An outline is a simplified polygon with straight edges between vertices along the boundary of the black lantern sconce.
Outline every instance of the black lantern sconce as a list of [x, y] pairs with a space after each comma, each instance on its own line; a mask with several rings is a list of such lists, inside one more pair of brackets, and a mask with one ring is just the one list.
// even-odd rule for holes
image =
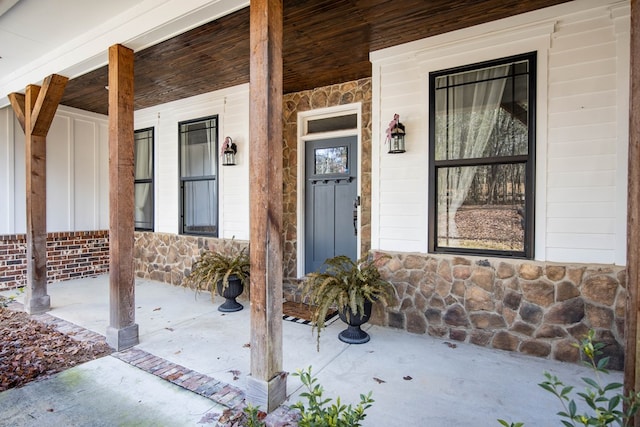
[[392, 154], [405, 153], [405, 137], [406, 133], [405, 130], [405, 126], [399, 122], [399, 115], [395, 114], [393, 120], [389, 123], [389, 127], [387, 129], [387, 140], [389, 143], [389, 149], [388, 153]]
[[236, 159], [235, 157], [237, 153], [237, 145], [232, 141], [231, 137], [226, 137], [223, 144], [221, 149], [222, 163], [223, 166], [229, 166], [236, 165]]

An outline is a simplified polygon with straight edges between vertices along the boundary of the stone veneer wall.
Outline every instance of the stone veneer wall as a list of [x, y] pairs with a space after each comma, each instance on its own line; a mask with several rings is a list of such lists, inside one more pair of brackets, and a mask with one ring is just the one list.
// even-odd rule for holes
[[[109, 272], [109, 242], [107, 230], [99, 230], [95, 231], [47, 233], [47, 282], [49, 283], [83, 277], [91, 277]], [[25, 286], [26, 282], [26, 250], [27, 246], [25, 234], [0, 236], [0, 290], [12, 289]]]
[[137, 277], [159, 281], [176, 285], [181, 285], [183, 278], [190, 273], [192, 264], [202, 251], [206, 249], [218, 252], [227, 252], [233, 249], [237, 250], [243, 247], [248, 247], [248, 241], [228, 240], [210, 237], [180, 235], [168, 233], [146, 232], [135, 232], [134, 261], [134, 270]]
[[579, 362], [579, 351], [574, 345], [590, 328], [595, 330], [597, 340], [605, 343], [604, 354], [611, 356], [609, 368], [622, 370], [624, 354], [624, 317], [626, 294], [626, 270], [622, 267], [607, 265], [570, 265], [529, 261], [394, 253], [381, 269], [383, 276], [392, 282], [397, 290], [398, 300], [396, 305], [386, 307], [376, 306], [371, 321], [376, 324], [473, 344], [569, 362]]
[[367, 253], [370, 248], [371, 233], [370, 229], [371, 215], [371, 100], [372, 94], [370, 77], [360, 80], [318, 88], [301, 92], [286, 94], [283, 98], [284, 132], [283, 161], [283, 170], [284, 210], [283, 214], [284, 234], [284, 256], [283, 260], [284, 268], [283, 277], [286, 282], [296, 283], [298, 278], [297, 265], [297, 182], [298, 160], [297, 146], [298, 138], [297, 121], [299, 112], [360, 102], [362, 106], [361, 128], [361, 160], [360, 169], [362, 182], [360, 183], [361, 207], [361, 227], [359, 231], [361, 238], [361, 253]]

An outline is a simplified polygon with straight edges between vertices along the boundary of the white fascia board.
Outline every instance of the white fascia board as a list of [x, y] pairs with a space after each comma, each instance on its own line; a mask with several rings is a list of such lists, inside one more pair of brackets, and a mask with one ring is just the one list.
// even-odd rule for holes
[[53, 50], [46, 55], [18, 69], [0, 80], [0, 108], [9, 104], [7, 95], [13, 92], [23, 92], [28, 84], [40, 84], [47, 75], [58, 74], [74, 78], [100, 67], [108, 63], [108, 48], [115, 44], [121, 44], [138, 51], [243, 8], [249, 5], [249, 0], [145, 0], [128, 10], [114, 17], [103, 24]]

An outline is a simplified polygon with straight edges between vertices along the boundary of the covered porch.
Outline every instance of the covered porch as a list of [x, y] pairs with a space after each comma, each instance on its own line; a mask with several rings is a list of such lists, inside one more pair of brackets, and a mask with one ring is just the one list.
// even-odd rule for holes
[[[527, 425], [555, 425], [560, 406], [554, 397], [537, 386], [546, 370], [581, 391], [580, 377], [591, 375], [584, 367], [461, 343], [384, 327], [368, 326], [372, 339], [365, 345], [347, 345], [336, 339], [344, 324], [338, 319], [322, 332], [320, 352], [316, 352], [316, 339], [308, 325], [283, 321], [283, 369], [289, 374], [311, 365], [325, 391], [325, 396], [347, 403], [357, 403], [361, 393], [372, 391], [375, 402], [369, 410], [365, 425], [441, 426], [468, 425], [497, 425], [497, 418], [523, 422]], [[113, 414], [111, 398], [116, 395], [120, 406], [136, 405], [136, 422], [145, 414], [162, 414], [168, 411], [189, 421], [186, 425], [209, 424], [225, 407], [241, 405], [250, 369], [250, 301], [244, 300], [245, 309], [236, 313], [224, 314], [216, 310], [221, 298], [212, 303], [207, 292], [197, 296], [190, 290], [155, 281], [137, 278], [136, 283], [136, 317], [139, 327], [140, 343], [134, 348], [73, 368], [81, 382], [65, 391], [59, 376], [5, 392], [0, 399], [0, 408], [15, 425], [49, 425], [87, 418], [93, 422], [101, 419], [107, 426], [113, 416], [126, 417], [125, 412]], [[59, 327], [68, 331], [89, 330], [96, 336], [104, 334], [109, 320], [109, 277], [104, 275], [57, 283], [49, 287], [52, 303], [51, 312], [40, 317], [57, 319]], [[286, 407], [300, 400], [301, 382], [290, 374], [287, 380], [287, 398], [283, 406], [270, 414], [270, 420], [286, 419]], [[207, 384], [213, 395], [209, 401], [189, 388], [206, 393]], [[606, 381], [622, 381], [622, 373], [614, 371]], [[187, 377], [201, 379], [202, 384], [190, 384]], [[159, 364], [169, 369], [159, 373], [153, 369]], [[105, 385], [114, 383], [104, 398]]]

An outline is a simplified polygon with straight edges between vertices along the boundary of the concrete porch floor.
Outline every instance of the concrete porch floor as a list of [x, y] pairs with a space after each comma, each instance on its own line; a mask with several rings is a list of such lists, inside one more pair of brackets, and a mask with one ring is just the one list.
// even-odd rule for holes
[[[562, 409], [555, 397], [539, 388], [545, 370], [581, 391], [585, 388], [579, 378], [592, 375], [586, 367], [552, 361], [368, 325], [371, 341], [361, 345], [346, 345], [336, 338], [344, 326], [338, 319], [322, 332], [320, 352], [316, 352], [316, 339], [310, 326], [287, 321], [283, 323], [283, 369], [291, 373], [311, 365], [325, 392], [325, 397], [340, 398], [343, 403], [358, 403], [360, 393], [372, 391], [375, 402], [367, 412], [365, 426], [497, 426], [497, 418], [524, 422], [527, 427], [561, 425], [556, 413]], [[125, 425], [157, 426], [212, 425], [212, 415], [221, 413], [225, 406], [171, 383], [123, 361], [125, 356], [115, 354], [80, 366], [48, 379], [0, 393], [0, 424], [17, 426], [40, 425], [100, 426]], [[139, 326], [140, 343], [136, 349], [243, 390], [250, 368], [250, 312], [247, 300], [243, 311], [225, 314], [217, 311], [221, 298], [212, 303], [208, 292], [195, 296], [194, 291], [158, 282], [136, 279], [136, 322]], [[52, 308], [49, 314], [102, 335], [106, 332], [109, 320], [109, 292], [108, 275], [51, 284], [48, 288]], [[290, 374], [287, 381], [288, 406], [300, 400], [301, 382]], [[613, 372], [604, 381], [622, 381], [622, 372]], [[90, 382], [81, 382], [78, 378], [89, 378]]]

